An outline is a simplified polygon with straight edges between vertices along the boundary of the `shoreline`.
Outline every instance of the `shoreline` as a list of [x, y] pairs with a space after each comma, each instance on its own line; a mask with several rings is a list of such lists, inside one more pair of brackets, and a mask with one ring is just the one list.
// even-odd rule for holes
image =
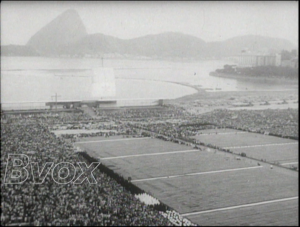
[[[199, 87], [201, 86], [192, 85], [187, 83], [172, 81], [161, 80], [153, 79], [136, 78], [128, 78], [114, 77], [117, 79], [123, 79], [138, 80], [149, 81], [162, 82], [171, 83], [187, 87], [191, 88], [196, 90], [193, 94], [195, 94], [200, 91], [205, 90], [202, 88]], [[182, 96], [177, 98], [180, 98], [186, 96], [186, 95]], [[192, 95], [192, 94], [188, 94], [191, 95]], [[176, 99], [175, 97], [174, 99]]]
[[295, 79], [277, 78], [269, 78], [245, 76], [239, 76], [237, 75], [224, 73], [210, 72], [209, 75], [210, 76], [225, 78], [230, 78], [240, 80], [256, 82], [270, 82], [276, 84], [283, 84], [281, 83], [290, 84], [288, 85], [297, 83], [298, 85], [298, 81], [297, 79], [293, 80]]
[[[166, 101], [166, 104], [169, 104], [182, 107], [189, 111], [189, 112], [199, 114], [209, 112], [215, 109], [235, 109], [232, 103], [241, 102], [249, 102], [256, 103], [268, 101], [273, 101], [282, 102], [284, 99], [288, 101], [298, 100], [298, 90], [294, 89], [295, 90], [275, 91], [277, 92], [271, 91], [228, 91], [212, 92], [208, 92], [203, 89], [199, 89], [197, 93]], [[265, 106], [257, 105], [253, 107], [247, 109], [261, 109], [265, 108], [267, 109], [271, 106]], [[289, 105], [276, 105], [276, 110], [278, 106], [281, 109], [288, 109]]]

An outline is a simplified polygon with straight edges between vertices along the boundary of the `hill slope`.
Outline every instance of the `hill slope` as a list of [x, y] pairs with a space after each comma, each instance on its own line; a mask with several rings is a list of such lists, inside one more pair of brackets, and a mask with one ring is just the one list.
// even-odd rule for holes
[[[247, 49], [254, 52], [261, 51], [281, 52], [282, 49], [290, 50], [296, 47], [288, 40], [251, 35], [235, 37], [221, 42], [206, 42], [199, 38], [189, 35], [176, 32], [167, 32], [159, 34], [145, 36], [137, 38], [125, 40], [99, 33], [88, 35], [85, 27], [78, 13], [74, 10], [67, 10], [49, 23], [32, 36], [27, 44], [28, 53], [34, 55], [37, 53], [28, 50], [35, 50], [42, 55], [50, 55], [59, 56], [64, 54], [71, 55], [82, 55], [89, 54], [94, 55], [113, 54], [127, 56], [142, 56], [152, 58], [220, 58], [239, 54], [243, 50]], [[16, 50], [5, 48], [4, 55], [16, 54]]]
[[127, 51], [131, 54], [136, 55], [164, 57], [199, 57], [205, 55], [206, 44], [203, 40], [193, 36], [180, 33], [171, 32], [168, 32], [155, 35], [149, 35], [138, 38], [127, 40]]
[[67, 10], [41, 29], [35, 34], [31, 37], [27, 44], [29, 46], [33, 47], [38, 51], [42, 53], [55, 53], [59, 52], [61, 47], [69, 46], [84, 38], [87, 34], [85, 26], [84, 26], [78, 13], [74, 10]]

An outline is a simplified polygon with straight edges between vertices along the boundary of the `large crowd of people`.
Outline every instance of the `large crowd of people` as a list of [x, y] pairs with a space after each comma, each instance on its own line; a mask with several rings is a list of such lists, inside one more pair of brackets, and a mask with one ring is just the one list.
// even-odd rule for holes
[[[56, 184], [48, 173], [44, 183], [40, 184], [33, 184], [33, 178], [30, 174], [27, 180], [21, 184], [10, 184], [6, 181], [6, 185], [2, 180], [1, 187], [2, 194], [1, 205], [2, 210], [1, 217], [1, 221], [2, 225], [8, 225], [16, 223], [29, 223], [33, 225], [133, 225], [171, 225], [171, 223], [157, 211], [150, 208], [141, 202], [114, 180], [99, 170], [95, 170], [94, 175], [98, 184], [88, 184], [86, 181], [81, 184]], [[31, 158], [30, 162], [36, 161], [42, 165], [50, 161], [56, 163], [65, 162], [74, 163], [84, 160], [74, 152], [74, 147], [63, 139], [57, 137], [49, 131], [47, 124], [39, 119], [32, 121], [32, 117], [29, 118], [15, 117], [13, 122], [1, 122], [1, 163], [3, 163], [1, 170], [1, 177], [9, 176], [12, 167], [6, 163], [9, 154], [28, 154]], [[8, 180], [11, 178], [4, 178]]]
[[186, 111], [181, 107], [177, 107], [173, 106], [169, 106], [153, 108], [137, 108], [139, 109], [125, 108], [120, 110], [110, 111], [98, 109], [95, 110], [98, 116], [107, 117], [105, 118], [114, 121], [131, 121], [129, 120], [138, 121], [163, 120], [176, 118], [181, 119], [187, 117], [192, 115]]
[[298, 126], [299, 122], [299, 116], [298, 109], [280, 109], [250, 110], [232, 110], [220, 109], [212, 112], [201, 115], [201, 121], [210, 123], [215, 124], [221, 127], [227, 127], [250, 131], [262, 133], [266, 133], [265, 132], [280, 136], [298, 138], [299, 134]]
[[23, 114], [7, 114], [1, 113], [1, 118], [6, 120], [7, 121], [11, 122], [16, 121], [18, 122], [23, 121], [30, 122], [28, 121], [46, 123], [50, 125], [58, 124], [60, 125], [74, 122], [76, 123], [84, 121], [88, 121], [92, 120], [92, 117], [91, 117], [87, 114], [83, 112], [78, 111], [74, 112], [52, 112], [48, 111], [50, 112], [39, 113]]
[[[79, 161], [85, 162], [84, 158], [75, 152], [76, 148], [72, 143], [74, 135], [65, 135], [58, 137], [51, 131], [60, 129], [67, 130], [72, 129], [101, 130], [97, 133], [80, 134], [76, 137], [95, 136], [111, 136], [115, 135], [132, 136], [154, 136], [161, 139], [178, 142], [182, 139], [186, 141], [203, 130], [218, 127], [226, 127], [263, 133], [267, 132], [282, 136], [290, 136], [298, 139], [298, 110], [293, 109], [279, 110], [243, 110], [235, 111], [223, 109], [215, 110], [209, 113], [198, 115], [189, 113], [181, 108], [168, 106], [159, 108], [125, 109], [111, 111], [95, 109], [99, 118], [93, 118], [81, 112], [55, 113], [46, 113], [23, 115], [1, 115], [1, 164], [1, 179], [5, 178], [11, 167], [7, 163], [8, 154], [27, 154], [31, 158], [30, 162], [37, 162], [43, 165], [47, 162], [69, 162], [74, 164]], [[5, 184], [2, 179], [1, 188], [2, 192], [1, 207], [2, 211], [1, 220], [3, 225], [8, 225], [16, 223], [29, 223], [35, 225], [170, 225], [175, 222], [163, 216], [158, 211], [143, 203], [111, 177], [98, 169], [93, 172], [98, 184], [89, 184], [85, 181], [81, 184], [57, 184], [48, 176], [43, 184], [33, 184], [33, 178], [29, 173], [29, 177], [23, 184]]]
[[163, 134], [172, 137], [176, 137], [187, 138], [191, 136], [194, 136], [199, 133], [204, 129], [219, 128], [232, 128], [246, 131], [250, 131], [260, 133], [265, 133], [284, 137], [295, 138], [299, 137], [298, 125], [299, 123], [299, 114], [297, 109], [281, 109], [277, 110], [272, 109], [258, 110], [235, 110], [219, 109], [211, 112], [187, 118], [189, 120], [176, 123], [172, 122], [150, 122], [147, 124], [140, 124], [137, 122], [132, 123], [132, 125], [154, 132]]
[[[50, 113], [24, 116], [14, 115], [6, 117], [11, 122], [15, 119], [43, 123], [47, 123], [52, 131], [59, 129], [65, 130], [72, 129], [99, 130], [98, 132], [77, 134], [77, 137], [98, 136], [111, 136], [116, 135], [130, 136], [142, 134], [139, 128], [173, 137], [178, 137], [185, 138], [196, 135], [203, 129], [218, 127], [224, 128], [224, 127], [256, 132], [261, 133], [269, 133], [275, 135], [286, 137], [298, 138], [298, 113], [297, 109], [283, 109], [275, 110], [271, 109], [257, 110], [236, 110], [218, 109], [208, 113], [200, 114], [192, 114], [181, 108], [169, 106], [158, 108], [125, 109], [113, 110], [96, 110], [98, 115], [102, 115], [103, 119], [94, 119], [83, 113]], [[64, 135], [65, 138], [69, 138], [74, 137], [71, 135]]]

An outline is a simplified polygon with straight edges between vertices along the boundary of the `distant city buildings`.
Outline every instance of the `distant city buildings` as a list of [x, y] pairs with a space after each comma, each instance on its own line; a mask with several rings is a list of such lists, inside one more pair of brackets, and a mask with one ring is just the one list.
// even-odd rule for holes
[[279, 54], [260, 54], [246, 53], [242, 53], [242, 54], [231, 57], [230, 59], [234, 61], [237, 65], [237, 67], [248, 67], [267, 66], [280, 66], [281, 64], [281, 55]]
[[240, 54], [227, 58], [235, 63], [237, 68], [251, 67], [264, 66], [280, 66], [287, 67], [298, 68], [298, 55], [294, 56], [290, 59], [285, 59], [287, 58], [278, 53], [254, 53], [243, 50]]

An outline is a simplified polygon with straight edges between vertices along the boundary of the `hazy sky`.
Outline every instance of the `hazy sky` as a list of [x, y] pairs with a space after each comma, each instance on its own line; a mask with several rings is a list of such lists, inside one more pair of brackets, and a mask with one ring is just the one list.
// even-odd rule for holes
[[276, 1], [246, 2], [242, 1], [238, 2], [207, 2], [193, 1], [189, 2], [183, 1], [127, 2], [115, 2], [111, 1], [105, 2], [61, 2], [51, 1], [21, 2], [1, 1], [1, 45], [14, 44], [26, 44], [30, 37], [41, 28], [67, 9], [75, 9], [79, 14], [89, 34], [97, 33], [101, 33], [125, 39], [138, 37], [149, 34], [156, 34], [168, 31], [180, 32], [198, 37], [206, 41], [219, 41], [236, 36], [250, 34], [281, 38], [285, 38], [297, 45], [298, 45], [298, 1]]

